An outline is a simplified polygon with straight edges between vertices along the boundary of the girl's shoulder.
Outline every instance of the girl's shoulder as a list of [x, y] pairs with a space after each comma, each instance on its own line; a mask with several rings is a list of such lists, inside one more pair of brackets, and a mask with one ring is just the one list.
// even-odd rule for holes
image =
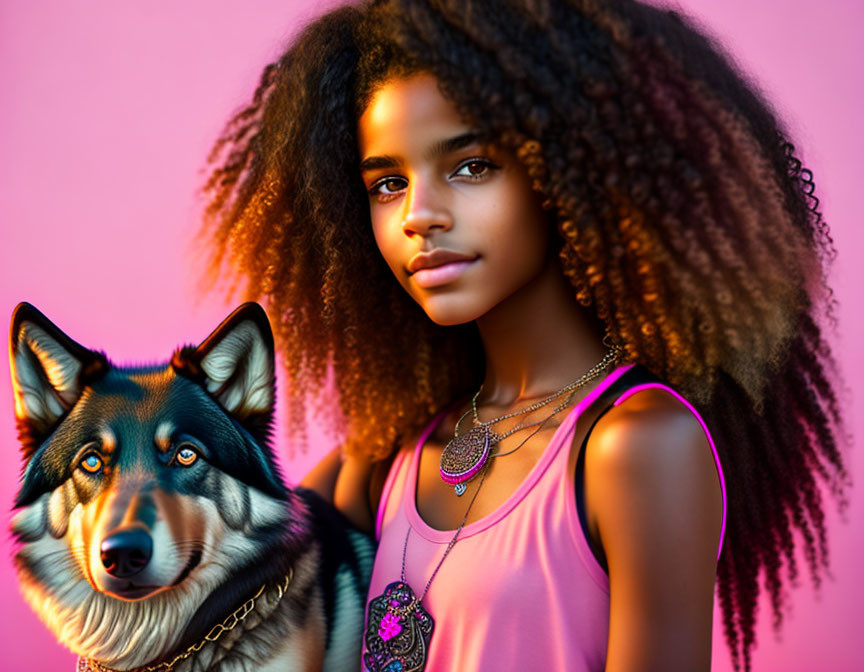
[[692, 403], [664, 380], [640, 364], [630, 367], [607, 387], [597, 400], [599, 415], [587, 438], [592, 450], [585, 450], [586, 471], [589, 465], [595, 467], [592, 472], [604, 466], [615, 471], [633, 468], [639, 471], [689, 467], [696, 470], [691, 476], [717, 481], [718, 467], [714, 443], [706, 424]]
[[[689, 402], [667, 385], [659, 384], [639, 386], [622, 394], [594, 426], [586, 444], [584, 460], [585, 482], [585, 506], [591, 517], [590, 526], [598, 531], [606, 557], [626, 555], [636, 564], [640, 550], [658, 561], [665, 552], [657, 540], [688, 539], [689, 547], [717, 554], [726, 509], [722, 475], [713, 442], [703, 421]], [[675, 550], [673, 544], [667, 549], [671, 554]]]
[[677, 477], [706, 486], [718, 484], [719, 465], [712, 437], [700, 414], [688, 400], [668, 384], [658, 380], [626, 387], [622, 393], [616, 395], [609, 409], [601, 416], [592, 430], [589, 439], [592, 449], [585, 454], [586, 471], [596, 472], [602, 470], [623, 475], [635, 472], [646, 478], [651, 475], [661, 479]]

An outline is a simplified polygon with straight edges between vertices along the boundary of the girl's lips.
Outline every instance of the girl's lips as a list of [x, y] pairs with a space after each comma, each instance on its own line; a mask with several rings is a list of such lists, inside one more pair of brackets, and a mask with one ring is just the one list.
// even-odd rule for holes
[[476, 262], [476, 259], [465, 261], [456, 261], [437, 266], [430, 268], [426, 268], [415, 271], [411, 276], [418, 286], [424, 288], [430, 288], [446, 284], [461, 276], [466, 270]]

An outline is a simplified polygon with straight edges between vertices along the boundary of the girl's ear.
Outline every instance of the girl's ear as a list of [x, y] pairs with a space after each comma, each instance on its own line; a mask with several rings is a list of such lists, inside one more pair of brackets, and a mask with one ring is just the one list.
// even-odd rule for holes
[[87, 383], [105, 374], [110, 367], [103, 353], [88, 350], [70, 338], [31, 304], [22, 301], [13, 312], [10, 331], [10, 366], [15, 404], [15, 412], [22, 448], [29, 457], [79, 399]]
[[200, 383], [219, 403], [230, 414], [242, 422], [259, 415], [270, 416], [275, 402], [275, 366], [274, 341], [269, 322], [262, 307], [258, 303], [249, 302], [240, 306], [219, 325], [199, 346], [182, 348], [174, 353], [171, 363], [175, 371]]

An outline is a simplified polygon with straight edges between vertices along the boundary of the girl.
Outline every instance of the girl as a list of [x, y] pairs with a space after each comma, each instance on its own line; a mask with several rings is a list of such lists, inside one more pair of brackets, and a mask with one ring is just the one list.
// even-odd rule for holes
[[846, 482], [835, 366], [818, 320], [833, 313], [825, 268], [834, 251], [806, 170], [770, 107], [723, 56], [721, 48], [679, 14], [627, 0], [522, 1], [381, 0], [334, 10], [308, 27], [278, 62], [266, 67], [251, 104], [233, 118], [211, 154], [206, 233], [212, 244], [214, 273], [228, 260], [247, 282], [245, 294], [268, 302], [289, 377], [290, 427], [302, 437], [306, 398], [318, 398], [331, 372], [340, 400], [330, 419], [344, 430], [344, 443], [304, 479], [380, 542], [369, 594], [363, 662], [367, 670], [451, 669], [704, 670], [710, 666], [712, 604], [715, 581], [733, 666], [749, 670], [761, 571], [779, 629], [784, 581], [796, 579], [794, 528], [800, 532], [813, 581], [827, 568], [827, 545], [817, 473], [843, 503]]

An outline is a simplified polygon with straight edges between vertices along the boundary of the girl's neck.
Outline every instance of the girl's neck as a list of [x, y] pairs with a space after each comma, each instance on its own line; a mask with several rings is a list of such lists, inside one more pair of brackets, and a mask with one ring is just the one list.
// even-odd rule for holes
[[548, 395], [575, 380], [599, 362], [608, 349], [602, 343], [602, 331], [593, 315], [576, 302], [573, 289], [555, 258], [550, 258], [543, 270], [537, 277], [477, 321], [486, 356], [486, 373], [479, 403], [496, 406], [509, 406], [523, 399]]

